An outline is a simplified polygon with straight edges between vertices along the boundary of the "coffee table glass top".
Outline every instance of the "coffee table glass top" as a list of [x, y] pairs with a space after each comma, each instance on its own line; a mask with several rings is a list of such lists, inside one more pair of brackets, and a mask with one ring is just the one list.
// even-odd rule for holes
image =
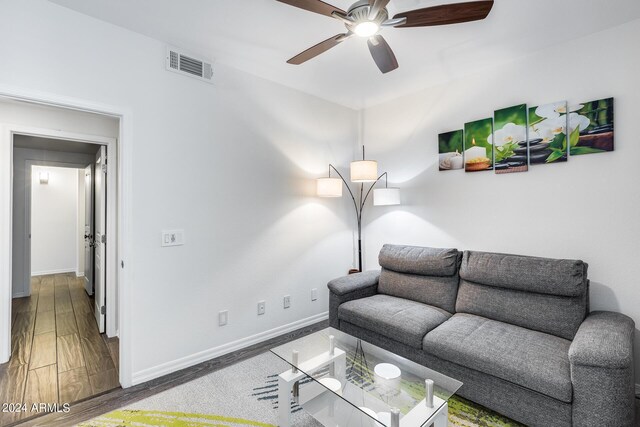
[[[393, 412], [399, 413], [401, 427], [429, 425], [442, 408], [446, 410], [447, 400], [462, 386], [461, 382], [381, 348], [333, 328], [323, 330], [274, 348], [270, 351], [292, 366], [291, 372], [301, 372], [306, 378], [299, 380], [299, 386], [293, 390], [299, 405], [325, 425], [356, 425], [392, 427]], [[433, 380], [433, 407], [426, 400], [428, 384], [424, 380]]]

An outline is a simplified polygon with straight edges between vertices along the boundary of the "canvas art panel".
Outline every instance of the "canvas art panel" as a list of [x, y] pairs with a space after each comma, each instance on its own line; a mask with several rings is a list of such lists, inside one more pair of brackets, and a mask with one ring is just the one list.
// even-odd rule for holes
[[493, 169], [493, 146], [492, 142], [493, 128], [493, 118], [488, 118], [467, 123], [464, 126], [464, 149], [465, 171], [470, 172], [489, 171]]
[[529, 130], [528, 134], [529, 148], [529, 160], [531, 165], [540, 164], [559, 163], [567, 161], [568, 145], [567, 130], [568, 126], [567, 101], [561, 101], [529, 108]]
[[524, 172], [528, 170], [527, 129], [527, 108], [526, 104], [522, 104], [494, 111], [494, 134], [492, 138], [492, 143], [494, 147], [495, 163], [494, 167], [497, 174], [517, 172]]
[[439, 171], [462, 169], [464, 165], [463, 160], [463, 130], [455, 130], [457, 131], [448, 132], [438, 135], [439, 153]]
[[614, 151], [614, 98], [608, 98], [582, 103], [572, 108], [569, 114], [570, 146], [570, 155], [580, 155]]

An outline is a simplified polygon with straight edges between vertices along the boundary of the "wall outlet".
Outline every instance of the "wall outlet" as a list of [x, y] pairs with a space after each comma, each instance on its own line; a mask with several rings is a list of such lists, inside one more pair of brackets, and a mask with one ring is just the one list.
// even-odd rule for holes
[[258, 315], [264, 315], [266, 310], [266, 303], [264, 300], [258, 302], [257, 309]]
[[283, 305], [285, 309], [289, 308], [291, 304], [291, 299], [290, 295], [285, 295], [283, 299]]
[[227, 324], [228, 322], [228, 311], [226, 310], [219, 312], [219, 326], [223, 326]]
[[317, 288], [313, 288], [311, 291], [311, 299], [312, 301], [316, 301], [318, 298], [318, 290]]
[[184, 245], [184, 230], [163, 230], [162, 235], [161, 246], [164, 247], [177, 246]]

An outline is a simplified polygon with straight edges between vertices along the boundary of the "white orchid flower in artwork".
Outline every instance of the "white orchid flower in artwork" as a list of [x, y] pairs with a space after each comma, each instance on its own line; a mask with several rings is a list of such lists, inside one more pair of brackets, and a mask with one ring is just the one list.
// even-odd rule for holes
[[566, 114], [567, 110], [567, 102], [556, 102], [558, 103], [553, 103], [540, 106], [536, 108], [535, 113], [537, 116], [542, 117], [548, 119], [554, 119], [558, 118], [562, 114]]
[[530, 140], [541, 139], [543, 143], [548, 143], [552, 141], [556, 137], [551, 127], [545, 126], [540, 126], [534, 130], [530, 131]]
[[502, 129], [495, 131], [494, 135], [488, 138], [489, 143], [494, 144], [497, 146], [501, 146], [508, 143], [515, 143], [527, 140], [526, 139], [526, 127], [512, 123], [507, 123]]
[[565, 101], [561, 102], [552, 103], [540, 106], [536, 108], [535, 114], [540, 117], [548, 119], [557, 119], [561, 115], [574, 112], [581, 110], [585, 106], [581, 104], [572, 106], [568, 108]]
[[547, 119], [531, 127], [530, 134], [530, 140], [537, 139], [541, 139], [544, 144], [553, 141], [558, 134], [566, 134], [567, 120], [567, 115], [561, 115], [554, 119]]
[[569, 133], [572, 133], [577, 127], [581, 132], [584, 130], [590, 125], [590, 119], [587, 117], [573, 112], [569, 114]]
[[553, 135], [557, 135], [561, 133], [566, 133], [567, 121], [567, 116], [561, 116], [553, 120], [548, 120], [544, 122], [546, 127]]

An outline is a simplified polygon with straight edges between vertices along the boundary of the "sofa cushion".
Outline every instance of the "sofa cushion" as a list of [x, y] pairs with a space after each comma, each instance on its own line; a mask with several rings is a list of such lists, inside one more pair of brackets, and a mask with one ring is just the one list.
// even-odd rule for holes
[[547, 333], [571, 340], [588, 312], [588, 281], [586, 277], [587, 265], [579, 260], [559, 260], [533, 257], [464, 251], [460, 272], [460, 278], [455, 311], [477, 315]]
[[381, 267], [401, 273], [434, 276], [452, 276], [457, 275], [461, 253], [456, 249], [446, 249], [385, 244], [382, 248], [379, 254], [379, 263]]
[[487, 286], [461, 280], [456, 305], [456, 312], [472, 314], [555, 335], [562, 338], [572, 340], [585, 317], [586, 305], [586, 296], [573, 298], [523, 292]]
[[382, 267], [378, 289], [379, 293], [408, 299], [441, 308], [451, 313], [455, 312], [455, 305], [459, 281], [458, 268], [461, 257], [461, 253], [455, 249], [443, 249], [407, 246], [384, 245], [379, 256], [379, 262]]
[[465, 280], [486, 285], [530, 292], [572, 297], [583, 295], [586, 289], [587, 264], [580, 260], [553, 259], [515, 255], [469, 251], [465, 251], [460, 269], [460, 277]]
[[451, 313], [455, 313], [455, 307], [459, 281], [458, 275], [446, 277], [418, 275], [414, 274], [400, 273], [382, 268], [380, 275], [378, 289], [378, 293], [390, 295], [415, 301], [441, 308]]
[[457, 314], [427, 334], [423, 341], [424, 351], [442, 359], [491, 375], [568, 403], [572, 402], [572, 386], [568, 353], [571, 342], [559, 337], [531, 330], [470, 314]]
[[444, 310], [417, 302], [391, 296], [378, 294], [373, 296], [347, 302], [340, 305], [338, 309], [338, 319], [345, 321], [366, 329], [394, 339], [415, 348], [421, 348], [423, 339], [426, 333], [447, 320], [451, 315]]

